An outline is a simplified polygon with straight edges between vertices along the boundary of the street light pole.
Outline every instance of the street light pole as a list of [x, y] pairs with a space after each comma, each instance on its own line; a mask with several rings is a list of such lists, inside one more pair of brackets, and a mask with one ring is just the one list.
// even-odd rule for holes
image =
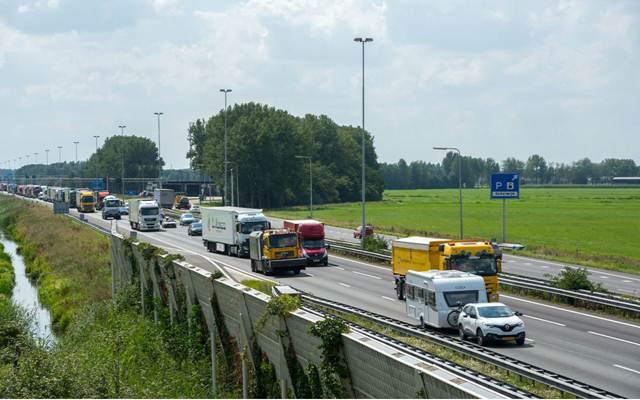
[[125, 127], [126, 129], [126, 125], [120, 125], [117, 127], [121, 129], [121, 136], [125, 135], [124, 134], [123, 131]]
[[227, 157], [227, 110], [228, 112], [227, 105], [227, 94], [233, 91], [230, 89], [220, 89], [220, 92], [224, 92], [224, 105], [225, 109], [224, 114], [224, 191], [223, 204], [227, 206], [227, 196], [228, 198], [227, 189], [227, 177], [228, 179], [227, 166], [228, 162]]
[[[121, 185], [122, 195], [124, 196], [125, 192], [125, 188], [124, 179], [125, 175], [124, 170], [124, 152], [123, 139], [120, 140], [121, 144]], [[121, 129], [121, 136], [125, 135], [124, 134], [124, 128], [126, 128], [126, 125], [120, 125], [117, 127]]]
[[454, 147], [433, 147], [434, 150], [440, 150], [449, 151], [451, 150], [457, 152], [458, 163], [459, 197], [459, 205], [460, 239], [463, 239], [464, 235], [463, 234], [463, 219], [462, 196], [462, 159], [460, 150]]
[[50, 150], [49, 149], [45, 149], [46, 159], [46, 165], [48, 166], [49, 164], [48, 159], [48, 155]]
[[95, 135], [93, 136], [95, 139], [96, 153], [98, 150], [98, 138], [100, 138], [100, 136], [99, 135]]
[[75, 161], [76, 163], [78, 162], [77, 147], [78, 143], [79, 145], [79, 141], [75, 141], [73, 142], [75, 145]]
[[365, 38], [358, 37], [354, 38], [354, 42], [360, 42], [362, 46], [362, 190], [362, 195], [361, 206], [362, 210], [361, 241], [361, 245], [364, 249], [365, 242], [366, 222], [365, 204], [366, 190], [365, 165], [365, 43], [374, 41], [372, 38]]
[[307, 156], [297, 155], [295, 157], [299, 159], [308, 159], [309, 161], [309, 172], [310, 176], [309, 183], [310, 181], [309, 192], [309, 204], [310, 218], [313, 218], [313, 188], [312, 167], [312, 160], [311, 156]]
[[32, 153], [34, 154], [34, 164], [37, 164], [38, 162], [37, 157], [39, 153], [37, 152]]
[[161, 154], [160, 127], [160, 116], [163, 115], [163, 112], [154, 112], [154, 113], [157, 117], [158, 139], [158, 163], [159, 173], [158, 177], [159, 181], [159, 188], [162, 189], [162, 180], [161, 176], [162, 168]]
[[59, 163], [61, 163], [61, 149], [64, 147], [62, 146], [57, 146], [59, 153]]

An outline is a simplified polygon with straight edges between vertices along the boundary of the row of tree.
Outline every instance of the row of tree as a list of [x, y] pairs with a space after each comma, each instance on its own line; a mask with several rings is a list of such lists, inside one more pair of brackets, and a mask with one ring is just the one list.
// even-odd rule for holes
[[[307, 115], [302, 118], [293, 116], [285, 111], [254, 103], [234, 105], [227, 113], [227, 149], [229, 192], [231, 179], [230, 170], [234, 169], [239, 185], [240, 204], [246, 206], [270, 208], [296, 204], [303, 204], [309, 200], [309, 161], [305, 157], [311, 157], [314, 201], [319, 203], [355, 201], [361, 197], [361, 150], [362, 130], [355, 127], [338, 125], [326, 116]], [[198, 120], [189, 126], [188, 137], [190, 149], [187, 155], [193, 169], [203, 171], [221, 186], [224, 181], [224, 159], [225, 115], [223, 111], [207, 120]], [[365, 132], [366, 190], [367, 198], [371, 200], [381, 199], [384, 186], [377, 159], [372, 137]]]
[[[540, 155], [534, 154], [524, 161], [509, 157], [500, 164], [490, 157], [486, 159], [462, 156], [462, 180], [465, 187], [487, 186], [492, 172], [516, 172], [520, 174], [522, 182], [526, 184], [591, 184], [610, 183], [612, 177], [621, 176], [640, 176], [640, 166], [636, 165], [634, 160], [628, 159], [607, 159], [597, 164], [586, 158], [569, 164], [548, 162]], [[426, 163], [422, 161], [414, 161], [409, 164], [401, 158], [397, 163], [381, 163], [380, 170], [387, 189], [445, 188], [458, 186], [458, 161], [457, 154], [449, 152], [440, 163]]]

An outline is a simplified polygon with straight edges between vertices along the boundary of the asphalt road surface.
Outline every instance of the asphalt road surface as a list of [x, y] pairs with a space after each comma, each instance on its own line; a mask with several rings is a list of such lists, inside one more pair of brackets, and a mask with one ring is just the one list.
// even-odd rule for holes
[[[640, 326], [612, 317], [593, 314], [586, 311], [513, 296], [503, 295], [501, 299], [512, 308], [523, 312], [527, 330], [527, 342], [521, 347], [511, 344], [492, 344], [493, 350], [627, 397], [640, 397]], [[329, 266], [309, 267], [298, 276], [291, 275], [270, 277], [280, 282], [321, 297], [341, 302], [407, 321], [411, 321], [405, 314], [404, 302], [395, 299], [392, 276], [388, 267], [358, 261], [330, 254]], [[262, 275], [251, 273], [248, 260], [206, 252], [200, 237], [189, 237], [184, 226], [156, 232], [137, 232], [140, 239], [164, 248], [169, 251], [183, 254], [188, 262], [208, 270], [218, 265], [240, 279], [253, 277], [264, 278]], [[530, 270], [537, 267], [526, 265], [536, 260], [507, 257], [507, 265], [519, 265]], [[99, 213], [85, 215], [90, 223], [107, 227], [116, 222], [102, 220]], [[116, 223], [118, 231], [128, 236], [130, 229], [128, 219], [124, 218]], [[328, 227], [328, 236], [335, 237], [334, 228]], [[508, 272], [523, 273], [515, 268]], [[77, 216], [76, 209], [70, 213]]]

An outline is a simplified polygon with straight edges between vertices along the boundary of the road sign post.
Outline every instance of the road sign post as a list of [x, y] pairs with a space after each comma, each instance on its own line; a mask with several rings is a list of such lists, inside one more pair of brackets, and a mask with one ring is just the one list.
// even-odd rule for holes
[[519, 199], [520, 194], [519, 175], [518, 173], [493, 173], [491, 176], [491, 191], [490, 195], [491, 199], [502, 199], [502, 242], [506, 243], [506, 199]]

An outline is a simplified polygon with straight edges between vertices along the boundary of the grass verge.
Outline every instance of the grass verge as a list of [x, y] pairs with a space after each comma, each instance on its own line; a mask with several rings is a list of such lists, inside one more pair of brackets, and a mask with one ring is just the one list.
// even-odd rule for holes
[[272, 288], [278, 283], [271, 281], [262, 280], [254, 279], [248, 279], [246, 280], [242, 280], [241, 283], [246, 286], [259, 291], [266, 294], [270, 296], [272, 295]]

